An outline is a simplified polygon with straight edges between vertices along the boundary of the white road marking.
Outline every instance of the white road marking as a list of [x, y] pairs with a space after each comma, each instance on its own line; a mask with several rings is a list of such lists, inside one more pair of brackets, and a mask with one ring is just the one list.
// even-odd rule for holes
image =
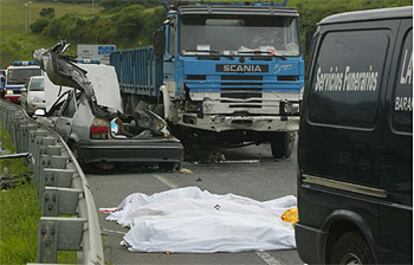
[[255, 252], [266, 264], [271, 265], [284, 265], [283, 263], [274, 257], [270, 255], [270, 254], [266, 252], [261, 252], [257, 251]]
[[158, 175], [154, 175], [155, 178], [169, 187], [173, 189], [177, 188], [180, 186], [176, 184], [170, 180], [162, 176]]
[[[258, 252], [254, 252], [268, 265], [284, 265], [284, 263], [283, 263], [277, 259], [266, 252], [262, 252], [256, 251]], [[169, 187], [173, 189], [180, 187], [172, 181], [165, 177], [158, 175], [154, 175], [156, 174], [152, 175], [158, 180]]]

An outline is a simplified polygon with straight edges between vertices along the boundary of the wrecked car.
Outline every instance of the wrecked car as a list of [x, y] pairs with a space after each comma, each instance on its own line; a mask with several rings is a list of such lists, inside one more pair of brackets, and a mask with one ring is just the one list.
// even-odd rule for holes
[[167, 129], [167, 124], [161, 117], [149, 110], [144, 106], [138, 106], [133, 114], [124, 114], [119, 87], [115, 71], [112, 66], [100, 65], [76, 64], [76, 62], [63, 54], [70, 45], [63, 41], [49, 50], [41, 49], [34, 52], [34, 57], [38, 60], [41, 67], [47, 74], [49, 78], [55, 85], [64, 86], [73, 88], [62, 93], [51, 107], [47, 113], [37, 112], [36, 116], [45, 116], [48, 124], [56, 130], [66, 141], [81, 164], [97, 164], [104, 169], [111, 169], [115, 162], [130, 162], [157, 163], [161, 169], [170, 170], [183, 161], [183, 147], [179, 140], [172, 136]]

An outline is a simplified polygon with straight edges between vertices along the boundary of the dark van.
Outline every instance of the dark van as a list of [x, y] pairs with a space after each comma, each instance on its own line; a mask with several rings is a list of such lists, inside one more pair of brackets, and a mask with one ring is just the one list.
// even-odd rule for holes
[[412, 7], [405, 7], [338, 14], [326, 18], [320, 22], [312, 43], [312, 52], [309, 71], [309, 80], [304, 95], [299, 137], [298, 158], [299, 163], [298, 184], [299, 223], [296, 227], [296, 236], [298, 251], [303, 261], [310, 264], [412, 264], [412, 122], [413, 66], [412, 43]]

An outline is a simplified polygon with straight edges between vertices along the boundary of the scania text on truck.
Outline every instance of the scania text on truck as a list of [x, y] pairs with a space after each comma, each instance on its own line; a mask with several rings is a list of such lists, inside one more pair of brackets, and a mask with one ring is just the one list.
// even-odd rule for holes
[[185, 143], [205, 143], [226, 146], [235, 146], [271, 142], [272, 153], [275, 158], [289, 157], [293, 148], [295, 133], [298, 129], [301, 95], [304, 82], [304, 62], [301, 53], [299, 27], [299, 15], [297, 10], [276, 5], [250, 4], [192, 4], [170, 7], [165, 21], [161, 27], [154, 35], [154, 46], [132, 50], [118, 51], [111, 54], [111, 63], [116, 69], [126, 110], [130, 112], [134, 110], [140, 101], [150, 102], [163, 115], [173, 129], [173, 133]]

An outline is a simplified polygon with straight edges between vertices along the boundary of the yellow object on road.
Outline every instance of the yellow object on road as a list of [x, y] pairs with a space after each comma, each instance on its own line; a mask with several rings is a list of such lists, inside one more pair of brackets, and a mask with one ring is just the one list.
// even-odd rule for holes
[[286, 222], [296, 224], [298, 221], [298, 208], [294, 207], [287, 210], [282, 214], [281, 219]]

